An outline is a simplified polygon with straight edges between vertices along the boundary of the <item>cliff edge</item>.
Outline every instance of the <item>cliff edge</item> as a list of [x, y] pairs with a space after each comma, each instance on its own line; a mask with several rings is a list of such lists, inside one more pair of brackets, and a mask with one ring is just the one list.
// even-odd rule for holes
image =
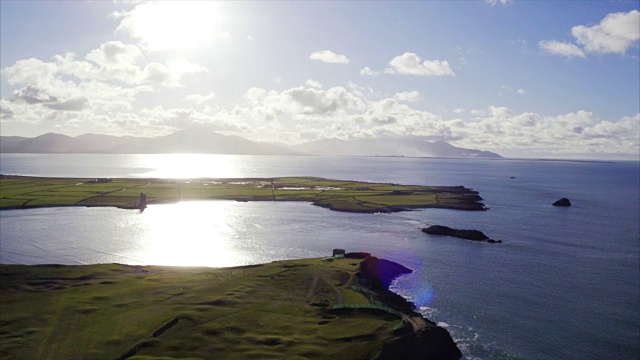
[[[403, 320], [409, 325], [397, 330], [394, 337], [384, 344], [377, 358], [381, 360], [415, 360], [419, 359], [436, 360], [457, 360], [461, 358], [462, 354], [447, 330], [441, 327], [414, 311], [415, 307], [413, 303], [409, 302], [399, 295], [389, 290], [389, 286], [393, 280], [399, 276], [412, 272], [412, 270], [394, 262], [372, 256], [368, 256], [361, 262], [357, 280], [358, 284], [372, 291], [374, 300], [386, 306], [403, 314]], [[360, 252], [358, 256], [369, 255]], [[347, 253], [346, 257], [354, 256]]]

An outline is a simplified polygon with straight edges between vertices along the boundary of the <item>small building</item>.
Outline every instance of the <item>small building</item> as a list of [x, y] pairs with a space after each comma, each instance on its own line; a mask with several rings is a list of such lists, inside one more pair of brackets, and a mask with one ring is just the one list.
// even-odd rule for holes
[[333, 257], [336, 258], [344, 258], [346, 251], [343, 249], [333, 249]]
[[94, 179], [87, 181], [87, 183], [108, 183], [112, 181], [112, 179], [110, 178], [98, 178]]
[[146, 208], [147, 203], [146, 194], [144, 193], [140, 193], [140, 197], [138, 205], [139, 208], [142, 209]]

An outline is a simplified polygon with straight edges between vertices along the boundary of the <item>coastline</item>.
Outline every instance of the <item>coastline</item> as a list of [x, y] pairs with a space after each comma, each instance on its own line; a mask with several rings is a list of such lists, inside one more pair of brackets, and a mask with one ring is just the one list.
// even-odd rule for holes
[[[224, 359], [259, 349], [265, 357], [281, 353], [319, 358], [331, 358], [327, 346], [341, 352], [348, 351], [354, 358], [405, 359], [443, 358], [457, 360], [461, 355], [447, 331], [416, 313], [411, 303], [388, 289], [389, 281], [412, 271], [400, 265], [362, 252], [357, 257], [286, 260], [267, 264], [225, 268], [185, 268], [154, 266], [133, 266], [113, 264], [87, 265], [0, 265], [1, 287], [4, 296], [0, 303], [7, 311], [0, 315], [0, 331], [7, 336], [0, 338], [0, 355], [30, 358], [40, 355], [63, 356], [72, 351], [87, 354], [101, 354], [124, 359], [134, 355], [151, 356], [178, 351], [181, 356], [197, 356], [201, 350], [177, 346], [196, 341], [236, 347], [224, 350]], [[20, 338], [20, 347], [6, 339]], [[265, 319], [270, 326], [257, 328]], [[54, 319], [66, 319], [62, 324]], [[370, 302], [370, 307], [359, 302]]]

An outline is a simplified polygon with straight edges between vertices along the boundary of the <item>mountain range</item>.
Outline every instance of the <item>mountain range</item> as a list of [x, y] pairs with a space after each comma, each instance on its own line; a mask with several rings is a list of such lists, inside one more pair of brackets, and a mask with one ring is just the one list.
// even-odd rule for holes
[[32, 138], [13, 136], [0, 136], [0, 153], [109, 153], [132, 154], [175, 153], [199, 153], [253, 155], [333, 155], [356, 156], [409, 156], [413, 157], [500, 158], [501, 156], [493, 152], [460, 148], [442, 141], [429, 141], [421, 138], [399, 139], [394, 138], [376, 139], [343, 140], [337, 139], [324, 139], [292, 146], [277, 144], [251, 141], [235, 135], [224, 135], [204, 128], [183, 129], [169, 135], [149, 138], [141, 137], [86, 134], [75, 137], [53, 133], [49, 133]]

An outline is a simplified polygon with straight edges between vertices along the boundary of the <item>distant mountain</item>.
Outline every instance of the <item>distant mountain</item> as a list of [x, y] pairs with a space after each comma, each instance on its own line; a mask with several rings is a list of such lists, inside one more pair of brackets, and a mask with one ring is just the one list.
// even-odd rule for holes
[[182, 130], [169, 135], [151, 138], [125, 136], [121, 137], [106, 135], [86, 134], [75, 137], [52, 133], [45, 134], [34, 138], [0, 137], [1, 152], [6, 153], [135, 153], [139, 154], [158, 153], [200, 153], [233, 154], [288, 155], [300, 154], [300, 152], [281, 146], [251, 141], [237, 136], [226, 136], [205, 128], [195, 128]]
[[2, 153], [6, 152], [5, 149], [9, 149], [11, 148], [23, 140], [27, 139], [26, 137], [12, 136], [1, 136], [0, 139], [0, 153]]
[[[41, 153], [71, 153], [84, 152], [84, 143], [74, 138], [65, 135], [53, 133], [49, 133], [33, 138], [27, 138], [18, 142], [8, 149], [3, 149], [3, 152]], [[5, 139], [3, 136], [0, 141], [4, 143]], [[13, 149], [19, 149], [19, 151], [13, 151]]]
[[324, 139], [297, 145], [292, 148], [312, 154], [337, 155], [380, 156], [398, 156], [431, 157], [476, 158], [502, 158], [499, 154], [487, 151], [471, 149], [460, 148], [443, 141], [436, 141], [432, 142], [422, 138], [410, 138], [406, 139], [388, 138], [381, 138], [377, 139], [363, 139], [347, 141], [338, 139]]
[[281, 146], [258, 142], [251, 141], [237, 136], [228, 136], [217, 133], [196, 128], [178, 131], [172, 134], [160, 137], [154, 138], [148, 146], [145, 152], [152, 153], [205, 153], [228, 154], [246, 154], [279, 155], [295, 154], [299, 153]]
[[84, 152], [107, 153], [116, 153], [120, 152], [125, 153], [138, 153], [137, 148], [143, 148], [146, 143], [150, 140], [149, 138], [125, 136], [120, 137], [108, 135], [94, 134], [89, 133], [78, 136], [75, 138], [84, 144], [86, 151]]
[[293, 146], [280, 144], [251, 141], [237, 136], [229, 136], [217, 133], [207, 128], [192, 128], [178, 131], [169, 135], [151, 138], [141, 137], [86, 134], [75, 137], [52, 133], [48, 133], [34, 138], [0, 136], [0, 152], [5, 153], [110, 153], [133, 154], [172, 153], [197, 153], [251, 155], [257, 154], [266, 155], [329, 155], [442, 157], [467, 158], [500, 158], [501, 156], [492, 152], [460, 148], [442, 141], [431, 142], [420, 138], [398, 139], [364, 139], [348, 141], [336, 139], [325, 139]]

